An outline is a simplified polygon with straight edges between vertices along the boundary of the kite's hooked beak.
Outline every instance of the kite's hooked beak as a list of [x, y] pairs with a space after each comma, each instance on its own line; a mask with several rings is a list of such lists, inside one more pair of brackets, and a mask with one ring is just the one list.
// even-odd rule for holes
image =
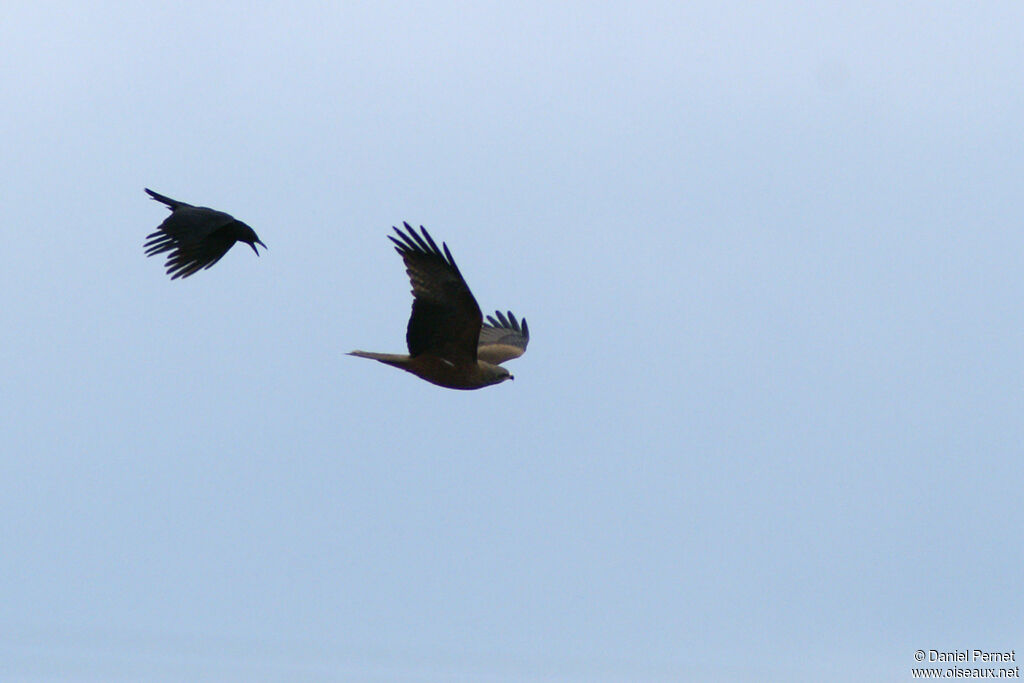
[[257, 239], [250, 243], [250, 245], [256, 255], [259, 256], [259, 252], [256, 248], [256, 243], [264, 247], [264, 249], [267, 249], [266, 245], [262, 241], [257, 238]]
[[514, 376], [510, 374], [509, 377], [509, 379], [514, 381]]

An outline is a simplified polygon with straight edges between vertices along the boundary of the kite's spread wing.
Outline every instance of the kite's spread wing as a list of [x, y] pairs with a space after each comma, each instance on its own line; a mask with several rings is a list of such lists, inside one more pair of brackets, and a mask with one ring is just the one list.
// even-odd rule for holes
[[519, 322], [510, 310], [507, 316], [500, 311], [496, 311], [497, 320], [488, 314], [486, 323], [482, 326], [479, 339], [478, 354], [479, 359], [493, 364], [497, 364], [522, 356], [526, 349], [529, 341], [529, 329], [525, 319]]
[[414, 358], [423, 354], [434, 355], [452, 364], [476, 363], [482, 316], [480, 309], [457, 267], [446, 245], [442, 243], [443, 253], [424, 228], [420, 227], [421, 235], [405, 222], [406, 233], [394, 228], [400, 238], [390, 237], [403, 259], [411, 282], [414, 299], [406, 337], [410, 355]]

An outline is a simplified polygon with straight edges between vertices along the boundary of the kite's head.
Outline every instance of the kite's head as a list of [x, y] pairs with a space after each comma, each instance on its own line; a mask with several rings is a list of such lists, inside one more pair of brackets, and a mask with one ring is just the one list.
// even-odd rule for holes
[[507, 369], [498, 365], [487, 364], [481, 363], [484, 377], [487, 385], [500, 383], [506, 380], [515, 379]]

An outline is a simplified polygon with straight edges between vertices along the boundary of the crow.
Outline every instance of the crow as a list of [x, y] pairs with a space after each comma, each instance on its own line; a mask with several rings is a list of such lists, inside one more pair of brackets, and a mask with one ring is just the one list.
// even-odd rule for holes
[[201, 269], [210, 268], [225, 255], [235, 242], [246, 242], [259, 257], [255, 244], [266, 247], [250, 226], [223, 212], [204, 207], [198, 207], [166, 197], [146, 188], [146, 192], [153, 199], [163, 203], [171, 210], [171, 215], [166, 218], [156, 231], [149, 235], [144, 246], [146, 257], [170, 251], [165, 266], [172, 280], [189, 276]]

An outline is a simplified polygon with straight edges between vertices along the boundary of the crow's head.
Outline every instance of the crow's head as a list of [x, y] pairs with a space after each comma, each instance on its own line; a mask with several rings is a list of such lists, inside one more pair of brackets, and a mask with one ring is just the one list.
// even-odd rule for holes
[[266, 249], [266, 245], [260, 240], [254, 230], [246, 224], [240, 221], [236, 221], [236, 225], [235, 232], [237, 241], [248, 243], [258, 257], [259, 253], [256, 247], [256, 243]]

